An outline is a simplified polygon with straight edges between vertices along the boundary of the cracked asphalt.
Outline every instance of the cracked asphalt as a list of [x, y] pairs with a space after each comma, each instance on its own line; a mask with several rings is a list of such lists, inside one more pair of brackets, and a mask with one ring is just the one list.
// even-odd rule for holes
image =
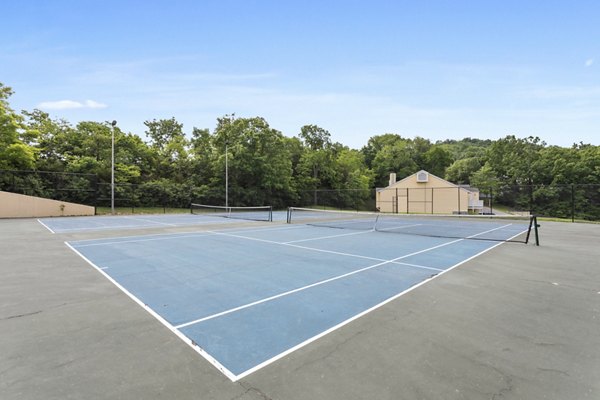
[[[503, 244], [235, 383], [223, 375], [64, 245], [64, 241], [86, 236], [82, 234], [51, 234], [34, 219], [0, 219], [0, 399], [213, 399], [224, 400], [379, 399], [600, 399], [600, 225], [541, 222], [541, 245]], [[98, 232], [87, 236], [102, 237], [112, 233]], [[169, 231], [184, 231], [191, 228], [173, 228]]]

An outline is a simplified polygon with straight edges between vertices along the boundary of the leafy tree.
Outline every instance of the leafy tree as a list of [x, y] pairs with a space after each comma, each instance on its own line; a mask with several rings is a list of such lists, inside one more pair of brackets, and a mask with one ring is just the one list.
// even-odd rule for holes
[[55, 120], [51, 119], [48, 113], [35, 109], [33, 112], [23, 111], [28, 129], [38, 132], [38, 135], [31, 145], [36, 147], [38, 154], [36, 162], [36, 169], [44, 171], [63, 171], [66, 167], [67, 161], [64, 153], [68, 144], [68, 138], [72, 136], [73, 127], [66, 120]]
[[533, 184], [536, 172], [536, 163], [540, 157], [540, 150], [545, 144], [537, 137], [530, 137], [523, 139], [517, 138], [513, 135], [510, 135], [493, 143], [488, 149], [487, 158], [490, 168], [495, 172], [496, 176], [506, 182], [514, 184]]
[[423, 154], [422, 159], [423, 160], [422, 169], [426, 170], [433, 174], [437, 176], [443, 177], [448, 166], [452, 164], [453, 160], [450, 152], [442, 147], [443, 146], [433, 145]]
[[159, 177], [161, 176], [170, 178], [182, 183], [190, 174], [190, 168], [188, 154], [188, 148], [189, 144], [183, 131], [183, 124], [178, 123], [175, 118], [147, 121], [143, 122], [147, 126], [146, 134], [150, 139], [150, 144], [155, 153], [154, 177]]
[[428, 161], [425, 156], [429, 150], [430, 151], [432, 147], [432, 143], [427, 139], [418, 136], [413, 139], [407, 141], [408, 146], [407, 147], [410, 153], [411, 157], [419, 169], [423, 169], [427, 170], [429, 166]]
[[469, 157], [454, 161], [451, 165], [447, 167], [445, 175], [445, 179], [452, 182], [460, 184], [467, 184], [471, 183], [471, 176], [479, 170], [480, 170], [483, 165], [482, 159], [478, 157]]
[[23, 122], [23, 117], [15, 113], [9, 106], [8, 99], [13, 93], [12, 89], [0, 83], [0, 169], [30, 169], [35, 166], [36, 150], [25, 142], [28, 140], [33, 140], [37, 135], [36, 131], [27, 129]]
[[264, 119], [259, 117], [251, 118], [236, 118], [231, 114], [218, 119], [218, 123], [214, 133], [213, 144], [219, 153], [216, 159], [216, 172], [210, 186], [224, 188], [225, 154], [225, 148], [227, 144], [229, 187], [231, 204], [242, 205], [250, 205], [271, 204], [277, 207], [283, 206], [288, 199], [294, 196], [291, 177], [292, 173], [292, 165], [282, 133], [270, 127]]
[[326, 130], [322, 128], [315, 125], [306, 125], [302, 127], [298, 136], [301, 138], [307, 147], [314, 151], [327, 149], [331, 144], [331, 137], [330, 133]]
[[389, 174], [394, 171], [399, 178], [408, 176], [418, 171], [419, 167], [412, 156], [410, 141], [406, 140], [396, 142], [392, 145], [386, 145], [376, 155], [372, 163], [372, 168], [376, 175], [376, 185], [382, 187], [387, 186]]
[[299, 175], [298, 179], [299, 189], [304, 191], [308, 190], [312, 190], [313, 194], [313, 203], [317, 205], [317, 189], [330, 188], [334, 173], [332, 167], [334, 156], [337, 146], [333, 145], [330, 139], [330, 133], [326, 130], [315, 125], [306, 125], [302, 127], [298, 136], [302, 141], [306, 149], [300, 158], [298, 171]]
[[367, 167], [372, 168], [372, 163], [376, 156], [385, 146], [392, 145], [404, 140], [400, 135], [389, 133], [381, 135], [376, 135], [370, 138], [369, 139], [367, 145], [362, 148], [361, 151], [364, 155]]

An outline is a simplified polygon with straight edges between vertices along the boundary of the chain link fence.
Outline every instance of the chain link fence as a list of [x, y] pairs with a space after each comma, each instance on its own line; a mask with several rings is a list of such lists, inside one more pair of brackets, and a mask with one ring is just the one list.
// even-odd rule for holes
[[[403, 213], [461, 213], [465, 212], [497, 214], [504, 213], [532, 213], [542, 217], [566, 219], [573, 221], [600, 221], [600, 184], [567, 184], [563, 185], [497, 185], [493, 188], [480, 188], [478, 196], [471, 198], [460, 193], [468, 188], [462, 187], [414, 189], [324, 189], [299, 191], [293, 194], [271, 193], [263, 190], [242, 188], [232, 185], [229, 189], [229, 206], [271, 205], [276, 209], [284, 209], [288, 206], [311, 207], [330, 209]], [[96, 175], [58, 172], [0, 170], [0, 190], [16, 193], [94, 206], [101, 212], [109, 212], [111, 204], [111, 184], [100, 181]], [[125, 184], [119, 183], [115, 185], [115, 206], [121, 212], [146, 212], [150, 207], [157, 211], [168, 212], [174, 209], [189, 209], [191, 203], [225, 205], [224, 188], [219, 188], [160, 180], [141, 184]]]

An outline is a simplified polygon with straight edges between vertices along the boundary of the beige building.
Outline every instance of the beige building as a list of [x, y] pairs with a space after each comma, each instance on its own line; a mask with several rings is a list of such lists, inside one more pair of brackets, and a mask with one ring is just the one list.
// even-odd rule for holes
[[376, 206], [380, 212], [395, 213], [464, 214], [479, 214], [483, 212], [483, 201], [479, 199], [479, 191], [473, 188], [454, 184], [422, 170], [397, 182], [395, 173], [390, 174], [390, 183], [388, 187], [376, 190]]

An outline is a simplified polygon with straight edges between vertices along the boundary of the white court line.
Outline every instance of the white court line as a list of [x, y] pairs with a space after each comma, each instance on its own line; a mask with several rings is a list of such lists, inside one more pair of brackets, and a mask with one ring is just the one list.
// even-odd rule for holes
[[[237, 233], [258, 232], [288, 229], [296, 229], [307, 228], [303, 225], [294, 225], [296, 226], [276, 227], [277, 228], [266, 227], [263, 229], [236, 229], [230, 228], [219, 230], [197, 230], [185, 233], [179, 232], [142, 235], [130, 235], [111, 238], [112, 242], [92, 243], [88, 245], [98, 245], [120, 243], [134, 243], [138, 241], [142, 242], [144, 241], [168, 239], [182, 237], [205, 236], [212, 235], [216, 232], [226, 232]], [[74, 241], [70, 241], [71, 244], [77, 244], [77, 247], [89, 246], [87, 245], [78, 243], [91, 242], [97, 242], [105, 239], [94, 238], [96, 239], [86, 239]], [[126, 241], [118, 241], [121, 239], [127, 239], [129, 238], [140, 238], [138, 239], [133, 239]]]
[[[499, 242], [484, 250], [458, 263], [436, 275], [429, 278], [401, 292], [346, 320], [324, 331], [269, 359], [239, 374], [235, 377], [235, 381], [239, 380], [261, 369], [301, 348], [354, 321], [375, 310], [380, 308], [385, 305], [414, 290], [436, 278], [485, 253], [500, 245], [504, 244], [504, 242]], [[511, 240], [524, 232], [522, 232], [508, 239]], [[459, 239], [453, 242], [463, 241], [466, 239]], [[488, 232], [483, 232], [483, 234]]]
[[298, 288], [272, 296], [250, 303], [208, 316], [175, 326], [178, 329], [199, 323], [208, 320], [232, 313], [237, 311], [270, 301], [295, 293], [302, 291], [350, 276], [401, 260], [402, 259], [426, 252], [442, 247], [455, 243], [464, 239], [460, 239], [438, 245], [402, 256], [390, 260], [386, 260], [379, 263], [356, 270], [347, 273], [323, 280]]
[[[468, 239], [457, 239], [415, 252], [389, 260], [383, 260], [382, 262], [330, 278], [272, 296], [253, 302], [227, 310], [208, 316], [174, 326], [178, 329], [192, 325], [238, 311], [260, 304], [267, 302], [295, 293], [314, 287], [337, 280], [378, 267], [399, 261], [399, 260], [440, 248]], [[267, 241], [274, 244], [285, 245], [313, 250], [322, 251], [321, 249], [315, 249], [302, 246], [291, 245], [279, 242]], [[485, 234], [509, 226], [508, 225], [499, 227], [470, 236], [469, 238]], [[336, 254], [354, 256], [347, 253], [331, 252]], [[261, 239], [247, 238], [252, 240], [265, 241]], [[235, 235], [228, 235], [226, 236], [243, 237]], [[441, 273], [445, 270], [437, 270]], [[358, 256], [362, 258], [368, 257]]]
[[[156, 224], [161, 224], [176, 227], [182, 227], [199, 225], [220, 224], [226, 224], [226, 222], [221, 222], [223, 219], [216, 219], [212, 220], [206, 219], [206, 224], [191, 223], [185, 223], [169, 224], [128, 216], [112, 217], [114, 216], [100, 217], [82, 217], [85, 218], [99, 218], [92, 220], [95, 222], [100, 222], [100, 218], [121, 218], [133, 220], [133, 221], [138, 220], [152, 223], [153, 225], [142, 224], [122, 225], [117, 225], [105, 224], [93, 226], [70, 228], [59, 228], [59, 233], [66, 233], [80, 231], [91, 231], [115, 229], [122, 229], [127, 228], [142, 229], [156, 226]], [[200, 217], [204, 219], [208, 217]]]
[[[312, 238], [290, 241], [282, 243], [284, 244], [289, 244], [302, 242], [318, 240], [322, 239], [335, 238], [346, 236], [362, 234], [388, 230], [391, 228], [386, 229], [382, 229], [376, 230], [375, 229], [363, 230], [359, 232], [355, 232], [343, 234], [334, 235]], [[416, 226], [420, 226], [422, 224], [414, 224], [412, 225], [406, 225], [401, 227], [397, 227], [393, 229], [402, 229]], [[315, 226], [319, 227], [318, 225]]]
[[[187, 233], [177, 233], [161, 234], [126, 236], [113, 238], [109, 241], [105, 241], [98, 243], [94, 243], [105, 239], [90, 239], [68, 242], [79, 248], [82, 247], [108, 245], [124, 243], [132, 243], [152, 241], [168, 240], [184, 238], [208, 236], [212, 236], [222, 231], [216, 231], [201, 230]], [[291, 229], [292, 227], [288, 228], [272, 228], [248, 230], [238, 230], [230, 233], [237, 233], [258, 232], [283, 229]], [[119, 240], [122, 239], [126, 239], [129, 238], [135, 238], [137, 239], [125, 240]], [[92, 242], [88, 244], [81, 244], [79, 243]], [[229, 230], [223, 230], [223, 232], [227, 232]], [[275, 244], [280, 242], [271, 242]], [[297, 226], [296, 229], [301, 226]]]
[[177, 336], [192, 348], [204, 358], [212, 364], [228, 378], [232, 381], [236, 381], [236, 375], [230, 371], [218, 361], [205, 351], [192, 340], [186, 336], [156, 312], [120, 284], [103, 270], [103, 268], [97, 266], [67, 242], [64, 243], [85, 261], [98, 271], [124, 293], [155, 318]]
[[55, 232], [49, 227], [39, 219], [37, 219], [38, 222], [47, 229], [53, 234], [55, 234]]
[[[163, 237], [146, 238], [142, 239], [128, 240], [119, 240], [105, 241], [100, 243], [76, 244], [84, 241], [72, 242], [77, 248], [94, 246], [111, 245], [125, 243], [133, 243], [153, 241], [170, 240], [182, 238], [199, 237], [206, 236], [210, 236], [214, 235], [213, 233], [208, 231], [195, 233], [187, 234], [180, 234], [179, 236]], [[103, 239], [89, 239], [93, 241], [98, 241]]]
[[[210, 231], [217, 235], [227, 236], [232, 237], [261, 242], [278, 245], [287, 246], [300, 249], [331, 254], [363, 259], [375, 261], [388, 261], [388, 260], [367, 256], [360, 255], [356, 254], [322, 249], [298, 245], [292, 243], [286, 242], [280, 242], [257, 238], [248, 237], [234, 234], [215, 231]], [[399, 264], [413, 266], [426, 269], [441, 271], [441, 269], [431, 267], [412, 265], [404, 263], [396, 263]], [[372, 230], [367, 232], [373, 232]]]
[[148, 219], [136, 217], [128, 216], [124, 216], [124, 218], [129, 219], [143, 221], [148, 222], [154, 224], [169, 226], [175, 227], [176, 226], [180, 226], [177, 224], [175, 224], [160, 222]]
[[[127, 243], [134, 243], [152, 241], [170, 240], [174, 239], [198, 237], [209, 236], [219, 236], [217, 235], [239, 238], [271, 244], [282, 245], [302, 249], [339, 255], [376, 261], [386, 261], [388, 260], [378, 258], [334, 251], [302, 246], [263, 239], [254, 238], [215, 231], [199, 231], [198, 233], [184, 234], [176, 234], [180, 236], [148, 238], [131, 240], [120, 240], [97, 243], [81, 244], [77, 244], [85, 241], [73, 242], [68, 242], [78, 248], [96, 246], [111, 245]], [[426, 269], [436, 271], [442, 271], [442, 269], [414, 264], [395, 262], [395, 264], [409, 266], [416, 268]], [[88, 239], [94, 241], [103, 240], [101, 239]]]
[[92, 227], [68, 228], [58, 228], [60, 233], [66, 233], [80, 231], [88, 231], [107, 230], [112, 229], [133, 228], [137, 228], [141, 229], [150, 227], [147, 225], [107, 225], [103, 224], [105, 225], [100, 225]]
[[418, 226], [422, 226], [424, 224], [411, 224], [409, 225], [405, 225], [387, 228], [382, 228], [376, 230], [378, 231], [384, 231], [399, 230], [414, 227]]
[[324, 236], [312, 238], [303, 239], [284, 242], [281, 244], [289, 244], [302, 242], [318, 240], [332, 238], [336, 238], [346, 236], [356, 235], [370, 233], [375, 231], [371, 230], [366, 230], [364, 231], [354, 232], [350, 233], [334, 235]]
[[[192, 348], [204, 358], [212, 364], [229, 379], [234, 382], [276, 361], [298, 349], [307, 345], [378, 308], [415, 289], [435, 278], [492, 249], [504, 243], [502, 242], [498, 243], [469, 258], [458, 263], [453, 266], [390, 298], [334, 326], [319, 334], [314, 336], [299, 344], [247, 370], [240, 374], [236, 375], [231, 372], [213, 357], [201, 348], [192, 340], [186, 336], [130, 292], [121, 285], [100, 268], [84, 256], [67, 242], [64, 242], [68, 247], [103, 275], [129, 297], [158, 320], [178, 337]], [[440, 247], [465, 240], [465, 239], [460, 239], [437, 246]], [[522, 233], [522, 232], [512, 237], [514, 238]], [[391, 263], [393, 259], [386, 262]], [[409, 255], [398, 258], [408, 257]], [[272, 243], [281, 244], [277, 242]]]

